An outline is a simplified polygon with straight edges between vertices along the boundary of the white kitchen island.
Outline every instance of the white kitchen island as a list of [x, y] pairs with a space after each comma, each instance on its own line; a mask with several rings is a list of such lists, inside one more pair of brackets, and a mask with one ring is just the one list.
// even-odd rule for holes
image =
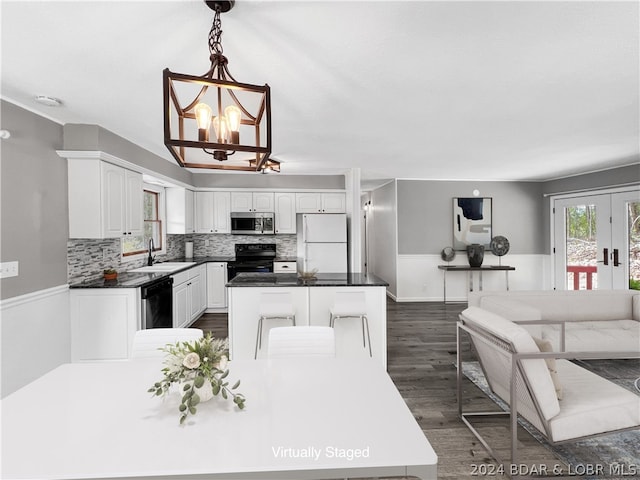
[[[230, 354], [233, 360], [254, 358], [259, 316], [261, 295], [266, 292], [278, 291], [290, 293], [294, 309], [297, 326], [329, 326], [330, 318], [329, 310], [333, 306], [337, 293], [343, 291], [362, 292], [365, 298], [373, 358], [386, 369], [386, 288], [388, 284], [379, 278], [372, 275], [336, 273], [318, 274], [317, 279], [310, 281], [299, 279], [296, 274], [278, 273], [244, 273], [237, 276], [227, 283], [229, 299], [229, 328]], [[369, 349], [363, 345], [362, 324], [360, 318], [345, 318], [335, 321], [336, 358], [369, 358]], [[268, 350], [268, 332], [272, 327], [290, 325], [292, 323], [284, 319], [271, 319], [264, 322], [262, 336], [262, 347], [258, 352], [258, 359], [265, 358]]]

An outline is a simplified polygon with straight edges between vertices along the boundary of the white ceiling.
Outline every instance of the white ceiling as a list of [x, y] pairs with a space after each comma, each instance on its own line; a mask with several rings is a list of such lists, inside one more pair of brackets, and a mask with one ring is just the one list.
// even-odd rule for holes
[[[231, 72], [238, 81], [272, 86], [273, 157], [282, 161], [283, 174], [333, 173], [360, 166], [363, 179], [403, 178], [503, 180], [542, 180], [639, 162], [639, 2], [594, 1], [579, 2], [335, 1], [237, 1], [233, 10], [222, 17], [223, 44]], [[207, 38], [214, 13], [201, 1], [1, 1], [2, 40], [1, 97], [61, 122], [98, 124], [173, 162], [162, 141], [162, 70], [201, 75], [209, 69]], [[35, 94], [60, 98], [64, 105], [55, 109], [34, 103]]]

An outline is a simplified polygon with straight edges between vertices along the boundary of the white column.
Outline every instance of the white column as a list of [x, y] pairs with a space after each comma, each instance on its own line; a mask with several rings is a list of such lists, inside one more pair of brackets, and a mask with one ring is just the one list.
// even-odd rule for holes
[[361, 209], [360, 201], [361, 193], [360, 183], [361, 179], [361, 172], [360, 168], [352, 168], [345, 173], [346, 205], [346, 209], [349, 227], [348, 231], [349, 239], [349, 271], [353, 273], [360, 273], [362, 264], [361, 258], [362, 254], [361, 249], [362, 239], [361, 241], [362, 232], [360, 219]]

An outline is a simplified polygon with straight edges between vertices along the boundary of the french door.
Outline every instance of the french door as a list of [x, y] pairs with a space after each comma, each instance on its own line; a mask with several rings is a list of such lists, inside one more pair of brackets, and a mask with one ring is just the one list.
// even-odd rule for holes
[[592, 289], [617, 289], [640, 288], [640, 190], [635, 190], [553, 199], [555, 288], [563, 290]]

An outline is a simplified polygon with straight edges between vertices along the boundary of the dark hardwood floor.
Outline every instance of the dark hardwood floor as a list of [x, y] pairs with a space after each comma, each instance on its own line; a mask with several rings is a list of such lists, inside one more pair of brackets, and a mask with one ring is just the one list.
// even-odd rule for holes
[[[456, 323], [459, 312], [467, 306], [462, 304], [422, 303], [398, 303], [388, 300], [387, 305], [388, 339], [388, 371], [399, 391], [439, 457], [438, 466], [438, 478], [445, 479], [470, 478], [474, 476], [488, 476], [499, 479], [508, 477], [500, 475], [491, 475], [483, 469], [493, 470], [496, 466], [485, 450], [458, 417], [456, 397]], [[522, 429], [519, 433], [519, 463], [531, 466], [547, 465], [550, 471], [554, 464], [561, 463], [553, 454]], [[491, 420], [477, 428], [485, 435], [503, 458], [509, 458], [509, 437], [507, 420]], [[463, 386], [467, 406], [465, 410], [483, 411], [496, 409], [495, 405], [474, 385], [465, 379]], [[208, 331], [219, 337], [227, 336], [227, 314], [204, 314], [193, 326]]]

